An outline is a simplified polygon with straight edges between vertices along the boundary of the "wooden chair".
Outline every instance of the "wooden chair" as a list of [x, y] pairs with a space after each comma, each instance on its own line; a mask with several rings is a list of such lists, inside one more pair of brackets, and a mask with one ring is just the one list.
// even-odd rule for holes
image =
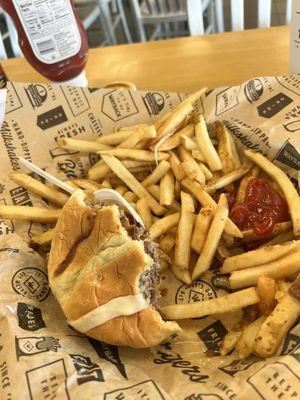
[[101, 40], [99, 40], [99, 46], [112, 45], [117, 44], [116, 31], [120, 25], [123, 30], [126, 42], [131, 43], [132, 41], [131, 35], [127, 23], [122, 0], [75, 0], [75, 5], [82, 15], [86, 9], [90, 11], [81, 19], [86, 30], [89, 31], [96, 20], [100, 23], [102, 36]]
[[[244, 0], [231, 0], [231, 31], [239, 31], [244, 29]], [[258, 22], [257, 27], [261, 28], [271, 27], [271, 22], [272, 0], [258, 0]], [[223, 0], [215, 0], [216, 13], [217, 25], [219, 27], [218, 32], [224, 32]], [[291, 12], [291, 6], [292, 0], [286, 0], [286, 16], [285, 20], [286, 24], [290, 24]]]
[[[151, 40], [190, 35], [198, 35], [215, 31], [214, 0], [131, 0], [130, 3], [132, 8], [132, 12], [136, 23], [138, 39], [141, 41]], [[203, 16], [205, 12], [208, 22], [205, 27]]]
[[8, 57], [8, 48], [10, 47], [11, 52], [13, 57], [21, 56], [22, 53], [18, 44], [18, 39], [16, 30], [13, 23], [11, 19], [4, 11], [0, 9], [0, 17], [2, 25], [5, 29], [0, 33], [0, 60], [7, 59]]

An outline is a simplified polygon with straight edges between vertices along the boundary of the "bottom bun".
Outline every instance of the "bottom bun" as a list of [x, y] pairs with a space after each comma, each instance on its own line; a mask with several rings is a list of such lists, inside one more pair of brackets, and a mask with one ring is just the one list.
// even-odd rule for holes
[[118, 316], [97, 326], [97, 319], [85, 329], [82, 323], [80, 331], [94, 338], [110, 344], [123, 345], [139, 348], [150, 347], [156, 345], [180, 329], [177, 323], [164, 321], [157, 310], [158, 290], [157, 258], [155, 247], [144, 232], [133, 224], [116, 205], [97, 207], [87, 202], [83, 191], [78, 190], [71, 197], [62, 210], [56, 226], [50, 253], [48, 266], [49, 280], [52, 291], [64, 311], [68, 321], [77, 321], [85, 315], [100, 307], [102, 311], [111, 300], [125, 296], [139, 296], [143, 298], [144, 308], [130, 315], [122, 315], [122, 306]]

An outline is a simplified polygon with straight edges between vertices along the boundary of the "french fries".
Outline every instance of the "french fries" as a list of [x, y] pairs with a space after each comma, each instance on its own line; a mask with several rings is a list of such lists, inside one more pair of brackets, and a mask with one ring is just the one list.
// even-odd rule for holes
[[248, 325], [244, 327], [238, 340], [235, 347], [239, 359], [244, 359], [254, 352], [256, 342], [255, 341], [256, 336], [261, 327], [265, 320], [265, 316], [261, 316], [261, 317], [257, 319]]
[[236, 292], [220, 297], [209, 300], [184, 304], [180, 304], [165, 306], [160, 309], [164, 316], [169, 319], [175, 320], [191, 318], [198, 318], [211, 315], [233, 311], [250, 305], [257, 304], [260, 300], [255, 288], [252, 287], [247, 289]]
[[[300, 314], [299, 287], [299, 277], [292, 285], [291, 287], [281, 299], [272, 312], [265, 320], [257, 333], [255, 341], [255, 352], [262, 357], [268, 357], [274, 354], [281, 343], [285, 335], [296, 321]], [[293, 296], [293, 286], [296, 293]]]
[[152, 225], [150, 229], [150, 233], [151, 237], [153, 240], [167, 232], [173, 227], [178, 225], [180, 218], [180, 213], [178, 212], [169, 215], [163, 218], [158, 220]]
[[[216, 207], [216, 203], [210, 195], [197, 183], [187, 178], [186, 178], [182, 180], [182, 186], [188, 190], [195, 196], [202, 206], [212, 206], [214, 210]], [[235, 224], [228, 218], [225, 225], [225, 231], [228, 235], [233, 236], [240, 238], [244, 237], [242, 233]]]
[[269, 175], [274, 179], [274, 181], [278, 184], [284, 195], [288, 204], [293, 224], [293, 229], [295, 236], [300, 235], [300, 197], [292, 183], [286, 174], [278, 167], [262, 155], [258, 153], [255, 153], [249, 150], [245, 150], [245, 155]]
[[[158, 145], [160, 151], [168, 151], [172, 150], [176, 148], [180, 145], [182, 136], [183, 135], [186, 137], [191, 137], [194, 133], [194, 126], [192, 125], [187, 125], [187, 126], [180, 130], [176, 133], [164, 140]], [[154, 151], [156, 146], [154, 145], [153, 145], [149, 148], [153, 151]]]
[[26, 189], [33, 192], [46, 199], [50, 202], [57, 205], [62, 207], [68, 200], [69, 196], [65, 194], [54, 188], [52, 188], [44, 184], [28, 175], [19, 173], [12, 173], [8, 175], [14, 182]]
[[150, 208], [145, 198], [140, 198], [136, 203], [136, 209], [142, 220], [144, 224], [147, 229], [150, 229], [153, 223], [153, 220]]
[[219, 201], [215, 210], [213, 219], [210, 227], [204, 244], [194, 269], [192, 273], [192, 278], [193, 280], [197, 279], [200, 275], [208, 270], [210, 266], [216, 251], [218, 244], [223, 232], [228, 215], [228, 207], [227, 200], [225, 194], [221, 194]]
[[163, 137], [174, 130], [193, 110], [193, 103], [203, 95], [208, 88], [203, 88], [191, 95], [181, 103], [173, 110], [170, 113], [167, 117], [160, 125], [157, 133], [157, 137], [153, 142], [156, 143]]
[[300, 251], [298, 250], [297, 252], [293, 252], [277, 260], [261, 265], [237, 271], [233, 271], [229, 279], [230, 287], [233, 289], [238, 289], [250, 286], [256, 285], [259, 276], [263, 274], [275, 279], [279, 279], [291, 276], [292, 275], [300, 270], [300, 265], [299, 261]]
[[160, 204], [163, 206], [169, 207], [174, 201], [175, 196], [174, 191], [174, 175], [172, 171], [168, 171], [161, 179], [160, 184]]
[[258, 277], [257, 284], [257, 291], [259, 296], [261, 300], [258, 304], [259, 312], [260, 310], [261, 315], [267, 316], [272, 312], [276, 305], [276, 300], [275, 298], [277, 289], [275, 280], [265, 275], [261, 275]]
[[166, 253], [168, 253], [172, 250], [175, 245], [175, 235], [171, 233], [166, 233], [165, 235], [160, 237], [160, 240], [159, 245], [160, 249]]
[[0, 215], [3, 219], [7, 219], [29, 221], [40, 222], [45, 223], [49, 223], [56, 222], [59, 216], [61, 209], [54, 209], [37, 207], [27, 206], [20, 206], [0, 205]]
[[233, 170], [227, 174], [215, 180], [212, 184], [208, 184], [207, 186], [207, 190], [210, 194], [217, 190], [223, 188], [228, 185], [239, 179], [243, 176], [248, 172], [250, 167], [240, 167], [240, 168]]
[[224, 356], [231, 352], [235, 347], [242, 333], [242, 331], [240, 330], [231, 330], [224, 337], [220, 347], [220, 355], [223, 356]]
[[198, 162], [199, 167], [202, 172], [203, 172], [204, 176], [207, 181], [213, 178], [213, 174], [211, 172], [202, 162]]
[[198, 254], [200, 254], [204, 244], [213, 216], [213, 208], [210, 206], [205, 206], [207, 207], [202, 207], [198, 215], [196, 216], [194, 230], [192, 237], [191, 246], [194, 251]]
[[73, 151], [76, 151], [86, 153], [98, 153], [96, 152], [103, 150], [108, 149], [111, 147], [109, 146], [98, 142], [82, 140], [69, 138], [60, 138], [56, 141], [59, 147]]
[[[118, 148], [106, 150], [101, 150], [100, 153], [101, 156], [105, 155], [109, 155], [114, 156], [118, 158], [125, 159], [131, 159], [141, 161], [155, 161], [155, 155], [154, 153], [150, 151], [137, 149], [125, 148], [121, 147], [123, 148]], [[157, 155], [157, 159], [158, 161], [167, 160], [169, 157], [168, 153], [158, 152]]]
[[190, 114], [193, 110], [193, 106], [189, 103], [185, 103], [183, 102], [177, 106], [171, 113], [170, 117], [163, 122], [158, 129], [157, 134], [157, 138], [153, 140], [153, 144], [157, 143], [162, 138], [172, 132], [178, 126], [182, 123], [189, 113]]
[[[185, 134], [182, 133], [181, 136], [181, 142], [183, 146], [186, 150], [193, 150], [198, 149], [198, 146], [196, 142], [191, 138]], [[204, 157], [203, 160], [201, 161], [204, 161]]]
[[280, 258], [288, 253], [295, 248], [297, 243], [296, 241], [291, 241], [293, 242], [286, 243], [282, 245], [278, 245], [266, 247], [264, 247], [241, 254], [226, 259], [220, 270], [221, 273], [229, 273], [233, 271], [238, 270], [244, 269], [252, 267], [259, 265], [266, 264]]
[[148, 204], [151, 209], [156, 215], [160, 215], [164, 214], [165, 210], [150, 194], [141, 184], [141, 183], [134, 178], [134, 177], [118, 159], [113, 156], [102, 155], [104, 161], [109, 167], [132, 191], [132, 192], [136, 193], [139, 198], [143, 198], [143, 197], [147, 200]]
[[181, 163], [181, 166], [184, 172], [190, 179], [195, 180], [199, 183], [201, 184], [205, 184], [205, 176], [204, 174], [197, 163], [193, 160], [188, 160]]
[[136, 194], [130, 191], [127, 191], [123, 196], [127, 202], [128, 201], [129, 203], [133, 202], [133, 203], [137, 202], [138, 198]]
[[185, 172], [183, 170], [179, 159], [175, 153], [171, 152], [169, 152], [169, 160], [168, 160], [170, 164], [176, 180], [180, 182], [185, 176]]
[[157, 200], [159, 201], [160, 197], [160, 189], [158, 185], [149, 185], [151, 186], [147, 186], [147, 189], [150, 194]]
[[42, 247], [46, 247], [46, 246], [50, 245], [54, 235], [54, 229], [50, 229], [38, 235], [32, 237], [29, 242], [29, 245], [36, 250]]
[[150, 175], [149, 175], [141, 182], [144, 187], [155, 184], [160, 181], [165, 174], [169, 171], [171, 167], [168, 161], [161, 161], [158, 165], [152, 172]]
[[156, 130], [154, 126], [152, 125], [140, 125], [133, 133], [122, 141], [120, 147], [125, 148], [132, 148], [136, 147], [138, 143], [143, 142], [141, 141], [152, 139], [156, 137]]
[[235, 169], [234, 155], [233, 154], [230, 138], [230, 135], [227, 129], [222, 122], [216, 121], [213, 125], [214, 131], [218, 139], [218, 154], [222, 164], [222, 169], [225, 174], [229, 173]]
[[178, 151], [181, 161], [181, 166], [184, 172], [190, 179], [195, 180], [201, 184], [205, 184], [205, 176], [197, 163], [193, 158], [190, 152], [183, 147], [184, 146], [180, 146], [178, 147]]
[[[101, 189], [102, 187], [98, 182], [90, 180], [84, 179], [74, 179], [70, 182], [72, 182], [77, 186], [82, 189], [87, 190], [93, 191], [93, 192]], [[127, 192], [127, 189], [126, 190]]]
[[210, 139], [207, 129], [205, 121], [203, 115], [200, 115], [199, 123], [198, 121], [195, 126], [195, 131], [197, 143], [199, 148], [201, 152], [204, 156], [206, 160], [211, 171], [217, 171], [222, 170], [222, 164], [220, 159]]
[[96, 139], [96, 142], [100, 144], [107, 145], [111, 145], [111, 146], [115, 145], [119, 145], [121, 142], [125, 141], [128, 137], [132, 135], [132, 130], [124, 130], [120, 131], [116, 131], [110, 134], [106, 135], [104, 135]]
[[175, 248], [174, 255], [174, 261], [171, 267], [175, 277], [187, 284], [191, 284], [191, 278], [189, 268], [190, 263], [191, 241], [193, 229], [194, 219], [194, 205], [192, 197], [188, 193], [181, 192], [181, 211], [176, 238]]

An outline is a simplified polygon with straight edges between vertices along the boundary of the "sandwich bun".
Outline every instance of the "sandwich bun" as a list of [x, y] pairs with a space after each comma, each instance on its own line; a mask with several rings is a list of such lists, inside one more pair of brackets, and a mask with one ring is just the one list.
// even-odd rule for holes
[[123, 345], [139, 348], [150, 347], [156, 345], [180, 329], [177, 323], [164, 321], [157, 310], [156, 305], [158, 294], [157, 284], [158, 276], [156, 271], [155, 258], [145, 251], [144, 240], [134, 240], [129, 234], [122, 220], [122, 212], [117, 205], [95, 206], [88, 201], [84, 192], [80, 189], [75, 191], [64, 207], [57, 222], [49, 256], [48, 269], [50, 287], [61, 307], [68, 321], [75, 321], [112, 300], [126, 296], [142, 295], [147, 303], [143, 309], [130, 315], [120, 315], [97, 326], [97, 318], [92, 329], [82, 329], [86, 335], [110, 344]]

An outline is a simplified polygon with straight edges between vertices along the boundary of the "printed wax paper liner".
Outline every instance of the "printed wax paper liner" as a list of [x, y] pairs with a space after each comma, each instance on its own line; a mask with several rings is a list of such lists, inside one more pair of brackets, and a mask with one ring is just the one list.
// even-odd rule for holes
[[[46, 258], [34, 253], [23, 241], [48, 227], [44, 225], [15, 221], [3, 221], [0, 226], [0, 398], [6, 400], [77, 399], [138, 400], [180, 399], [189, 400], [250, 399], [300, 399], [299, 377], [300, 369], [299, 359], [300, 324], [295, 325], [286, 336], [276, 356], [265, 360], [253, 355], [241, 361], [233, 354], [222, 358], [218, 356], [220, 343], [225, 334], [239, 318], [239, 312], [179, 322], [184, 331], [154, 348], [143, 350], [112, 346], [86, 337], [67, 326], [62, 312], [49, 290], [46, 269]], [[10, 181], [7, 175], [12, 171], [25, 172], [17, 157], [21, 156], [64, 179], [84, 176], [86, 170], [98, 159], [93, 153], [83, 157], [77, 153], [64, 150], [57, 146], [57, 139], [61, 137], [81, 138], [89, 140], [111, 132], [114, 127], [153, 121], [179, 103], [185, 94], [73, 88], [56, 85], [8, 83], [6, 109], [0, 140], [1, 155], [0, 172], [0, 204], [29, 205], [48, 207], [48, 203]], [[297, 178], [300, 160], [300, 77], [296, 75], [285, 77], [270, 77], [256, 78], [234, 87], [219, 88], [207, 92], [198, 103], [208, 123], [223, 119], [240, 146], [264, 153], [288, 173], [293, 180]], [[167, 270], [162, 276], [162, 285], [165, 289], [161, 304], [194, 302], [217, 297], [226, 293], [213, 287], [210, 272], [189, 286], [182, 284]], [[6, 95], [6, 91], [0, 91], [0, 117]]]

